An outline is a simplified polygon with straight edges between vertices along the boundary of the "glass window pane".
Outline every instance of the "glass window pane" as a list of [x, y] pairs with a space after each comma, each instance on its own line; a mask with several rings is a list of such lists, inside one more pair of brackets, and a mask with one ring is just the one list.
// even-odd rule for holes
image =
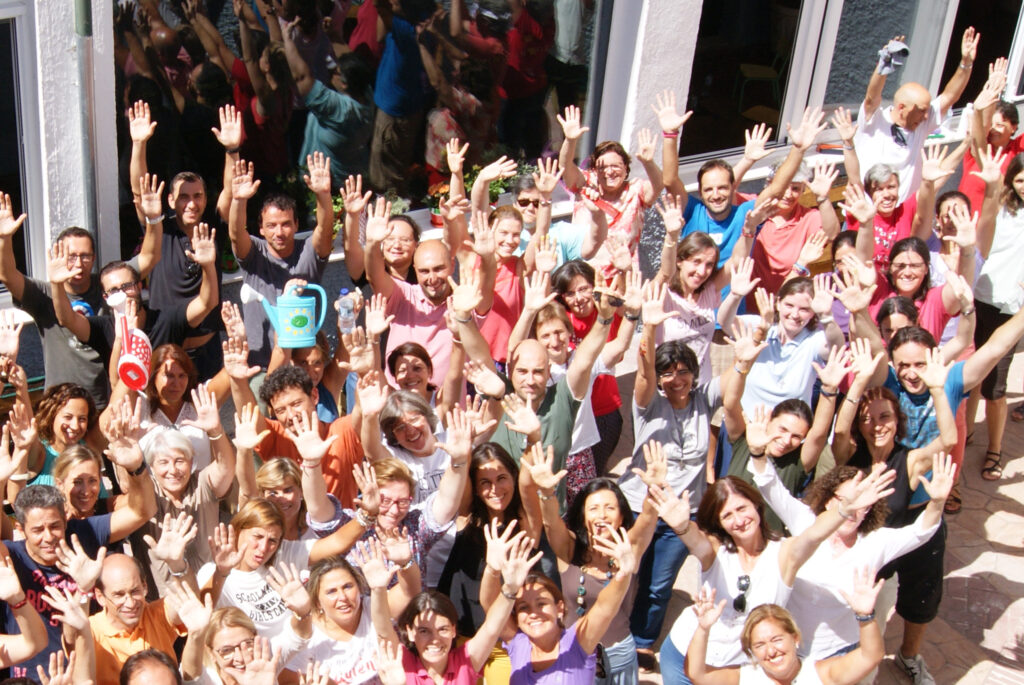
[[[15, 29], [13, 20], [0, 20], [0, 130], [10, 134], [0, 135], [0, 191], [7, 193], [11, 196], [15, 215], [21, 214], [24, 206], [22, 136], [20, 124]], [[14, 240], [14, 251], [18, 269], [25, 273], [26, 269], [24, 238], [28, 223], [17, 233]]]

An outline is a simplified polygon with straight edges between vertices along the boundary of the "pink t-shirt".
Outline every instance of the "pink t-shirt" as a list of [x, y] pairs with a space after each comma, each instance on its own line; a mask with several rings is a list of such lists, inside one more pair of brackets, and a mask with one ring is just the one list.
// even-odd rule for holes
[[[875, 244], [874, 257], [874, 265], [885, 273], [889, 269], [889, 253], [894, 244], [900, 240], [911, 236], [913, 220], [917, 209], [917, 195], [913, 194], [902, 204], [896, 207], [891, 216], [885, 218], [878, 214], [873, 219], [874, 229], [874, 240]], [[851, 216], [847, 216], [847, 229], [858, 231], [861, 224]]]
[[[441, 387], [448, 370], [453, 342], [453, 337], [446, 325], [444, 315], [448, 305], [444, 303], [436, 305], [427, 298], [418, 284], [411, 284], [394, 279], [394, 289], [387, 303], [386, 314], [396, 316], [390, 327], [385, 360], [393, 349], [407, 342], [416, 342], [426, 349], [432, 361], [433, 373], [430, 382], [437, 387]], [[388, 382], [395, 383], [391, 373], [387, 371]]]
[[[757, 235], [750, 255], [754, 261], [754, 276], [761, 279], [759, 286], [764, 288], [770, 293], [777, 293], [797, 260], [802, 248], [811, 235], [821, 229], [821, 214], [817, 209], [797, 205], [789, 219], [778, 216], [772, 217], [765, 222]], [[753, 302], [752, 298], [748, 303], [748, 308]]]
[[[985, 193], [985, 183], [972, 173], [979, 170], [979, 164], [969, 148], [964, 157], [962, 175], [958, 190], [967, 196], [971, 204], [971, 211], [980, 212]], [[1016, 155], [1024, 150], [1024, 135], [1012, 138], [1004, 151], [1007, 155], [1001, 166], [1001, 171], [1004, 175], [1010, 162]]]
[[500, 261], [497, 266], [494, 297], [492, 307], [480, 327], [480, 332], [488, 343], [492, 357], [496, 362], [507, 362], [510, 335], [523, 309], [523, 290], [519, 266], [523, 258], [517, 257], [512, 259]]
[[[637, 266], [636, 251], [643, 226], [644, 210], [648, 208], [643, 199], [644, 180], [638, 177], [627, 181], [627, 185], [616, 202], [600, 199], [596, 204], [605, 212], [608, 223], [608, 237], [617, 236], [625, 242], [634, 256], [634, 266]], [[599, 187], [596, 169], [586, 169], [581, 172], [584, 178], [583, 187]], [[596, 266], [602, 267], [611, 260], [604, 245], [590, 262]], [[574, 224], [576, 215], [588, 211], [578, 196], [574, 206]], [[571, 192], [579, 193], [583, 188], [570, 188]], [[589, 219], [582, 222], [588, 223]]]
[[[446, 670], [443, 682], [447, 685], [475, 685], [481, 674], [473, 668], [467, 649], [467, 642], [461, 645], [453, 647], [449, 653]], [[403, 645], [402, 650], [402, 662], [406, 675], [406, 685], [434, 685], [434, 681], [418, 658]]]
[[[932, 334], [936, 341], [940, 340], [944, 329], [951, 316], [946, 310], [942, 296], [944, 285], [939, 285], [930, 288], [925, 295], [924, 299], [915, 301], [918, 311], [918, 325]], [[878, 273], [878, 287], [869, 306], [869, 311], [873, 320], [875, 320], [884, 300], [896, 295], [883, 273]]]

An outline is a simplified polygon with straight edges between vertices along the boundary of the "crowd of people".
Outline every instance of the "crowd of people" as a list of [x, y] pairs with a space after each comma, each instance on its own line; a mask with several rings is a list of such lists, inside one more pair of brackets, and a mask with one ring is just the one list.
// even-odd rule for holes
[[[919, 651], [941, 601], [946, 517], [961, 509], [957, 476], [964, 467], [1000, 479], [1008, 362], [1024, 330], [1024, 265], [1015, 258], [1024, 188], [1016, 109], [1002, 101], [1007, 60], [996, 61], [974, 105], [969, 135], [956, 150], [924, 146], [928, 136], [961, 98], [974, 64], [979, 35], [964, 32], [958, 71], [936, 98], [914, 82], [900, 86], [890, 107], [881, 98], [899, 40], [883, 48], [859, 112], [833, 112], [846, 175], [838, 212], [836, 164], [803, 160], [827, 126], [819, 108], [787, 128], [789, 146], [756, 195], [739, 191], [744, 174], [766, 157], [770, 129], [753, 127], [740, 162], [708, 161], [689, 195], [679, 174], [678, 141], [688, 117], [668, 90], [651, 104], [663, 132], [660, 169], [655, 135], [641, 131], [634, 158], [616, 141], [599, 142], [581, 162], [580, 65], [555, 35], [581, 36], [585, 1], [549, 3], [550, 16], [521, 0], [452, 4], [445, 12], [424, 0], [325, 3], [233, 0], [238, 32], [227, 41], [197, 2], [141, 1], [122, 10], [126, 192], [141, 239], [136, 255], [98, 267], [92, 233], [70, 226], [53, 240], [45, 282], [18, 271], [13, 241], [25, 219], [0, 192], [0, 280], [40, 333], [46, 389], [36, 398], [18, 361], [22, 324], [0, 312], [0, 374], [16, 393], [0, 439], [0, 483], [14, 511], [0, 526], [0, 664], [15, 683], [274, 684], [406, 683], [631, 684], [658, 668], [664, 683], [870, 684], [885, 653], [883, 635], [892, 608], [905, 625], [895, 661], [915, 683], [935, 683]], [[278, 321], [263, 304], [304, 293], [321, 280], [337, 241], [351, 291], [339, 302], [338, 344], [293, 338], [309, 317]], [[381, 192], [401, 187], [425, 149], [428, 167], [448, 181], [436, 240]], [[525, 174], [508, 157], [484, 157], [494, 135], [520, 154], [540, 154], [547, 78], [558, 85], [562, 146]], [[666, 232], [657, 274], [645, 281], [636, 254], [652, 209]], [[688, 555], [698, 561], [700, 592], [680, 616], [667, 621], [672, 588]], [[297, 158], [316, 213], [312, 233], [297, 237], [305, 210], [278, 186]], [[988, 454], [978, 467], [962, 463], [977, 402], [987, 401]], [[246, 294], [240, 304], [224, 297], [219, 238], [238, 262]], [[514, 203], [492, 208], [488, 185], [515, 176]], [[561, 182], [574, 198], [571, 216], [554, 221], [552, 195]], [[125, 372], [125, 362], [144, 363], [139, 331], [153, 348], [141, 385]], [[614, 369], [629, 354], [636, 356], [636, 377], [622, 394]], [[611, 455], [630, 440], [632, 457], [621, 472]], [[961, 188], [939, 192], [962, 162]], [[477, 160], [485, 164], [470, 185], [463, 172]], [[335, 241], [335, 198], [344, 202]]]

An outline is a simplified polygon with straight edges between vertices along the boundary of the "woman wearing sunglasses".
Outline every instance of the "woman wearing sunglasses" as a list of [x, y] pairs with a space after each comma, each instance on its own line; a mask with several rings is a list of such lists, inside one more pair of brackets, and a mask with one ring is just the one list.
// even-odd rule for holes
[[[785, 606], [790, 596], [797, 572], [819, 546], [860, 510], [891, 494], [889, 487], [895, 477], [893, 472], [884, 470], [884, 465], [873, 469], [869, 476], [857, 478], [852, 495], [836, 507], [823, 511], [811, 526], [798, 536], [783, 539], [766, 524], [764, 500], [755, 488], [731, 475], [709, 486], [699, 505], [695, 524], [690, 521], [690, 506], [688, 492], [680, 500], [671, 489], [649, 487], [649, 495], [659, 510], [659, 514], [673, 529], [700, 562], [702, 585], [706, 583], [725, 603], [721, 619], [708, 631], [706, 664], [716, 668], [744, 664], [748, 659], [741, 649], [741, 638], [748, 612], [765, 603]], [[665, 682], [690, 685], [684, 655], [698, 627], [698, 615], [691, 607], [678, 619], [661, 650], [661, 671]]]

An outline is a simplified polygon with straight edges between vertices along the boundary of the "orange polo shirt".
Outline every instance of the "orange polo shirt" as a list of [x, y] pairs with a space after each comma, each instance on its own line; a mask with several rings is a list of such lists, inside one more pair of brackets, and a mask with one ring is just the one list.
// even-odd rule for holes
[[146, 605], [139, 624], [129, 632], [113, 626], [104, 610], [89, 617], [95, 646], [97, 675], [97, 683], [117, 683], [122, 666], [129, 656], [140, 651], [151, 648], [160, 650], [176, 661], [174, 646], [176, 638], [187, 634], [186, 628], [172, 626], [166, 619], [163, 598]]

